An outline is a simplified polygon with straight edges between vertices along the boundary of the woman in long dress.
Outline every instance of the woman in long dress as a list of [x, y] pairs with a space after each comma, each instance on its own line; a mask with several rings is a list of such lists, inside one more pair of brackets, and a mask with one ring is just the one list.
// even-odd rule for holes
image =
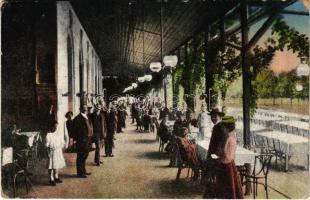
[[68, 141], [65, 141], [65, 137], [63, 132], [57, 128], [58, 123], [54, 122], [52, 128], [51, 126], [51, 130], [47, 133], [46, 140], [46, 146], [48, 150], [48, 166], [47, 166], [50, 178], [50, 184], [54, 186], [57, 184], [55, 183], [60, 183], [62, 182], [59, 177], [59, 169], [60, 169], [66, 166], [65, 160], [63, 154], [63, 148], [67, 148], [68, 146]]
[[235, 160], [235, 154], [237, 146], [235, 128], [235, 119], [230, 116], [225, 116], [220, 123], [214, 126], [211, 140], [209, 146], [207, 161], [207, 183], [204, 198], [232, 199], [239, 199], [243, 198], [243, 194], [241, 182], [240, 177], [236, 168], [234, 160]]

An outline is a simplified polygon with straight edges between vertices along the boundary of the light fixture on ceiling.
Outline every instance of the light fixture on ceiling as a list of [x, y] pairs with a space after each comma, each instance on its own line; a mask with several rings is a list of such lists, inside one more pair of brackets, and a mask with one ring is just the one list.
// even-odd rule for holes
[[145, 79], [144, 77], [138, 77], [138, 82], [142, 83], [146, 80]]
[[153, 72], [159, 72], [162, 68], [162, 66], [160, 62], [152, 62], [150, 65], [150, 70]]
[[165, 56], [163, 60], [163, 62], [165, 66], [165, 67], [169, 67], [174, 68], [176, 65], [178, 61], [178, 57], [175, 55], [168, 55], [170, 56]]
[[172, 74], [172, 72], [175, 67], [176, 66], [178, 61], [178, 57], [175, 55], [171, 55], [169, 56], [165, 56], [163, 59], [164, 67], [164, 71], [165, 69], [166, 74]]
[[137, 86], [137, 83], [132, 83], [132, 85], [131, 85], [134, 89], [137, 88], [138, 84]]
[[150, 81], [152, 80], [152, 75], [145, 75], [144, 78], [144, 80], [149, 82]]

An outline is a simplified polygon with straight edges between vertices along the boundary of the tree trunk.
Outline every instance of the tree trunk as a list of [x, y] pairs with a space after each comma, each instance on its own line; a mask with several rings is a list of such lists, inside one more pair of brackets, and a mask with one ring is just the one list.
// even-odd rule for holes
[[290, 100], [290, 104], [292, 107], [293, 103], [293, 98], [291, 96]]

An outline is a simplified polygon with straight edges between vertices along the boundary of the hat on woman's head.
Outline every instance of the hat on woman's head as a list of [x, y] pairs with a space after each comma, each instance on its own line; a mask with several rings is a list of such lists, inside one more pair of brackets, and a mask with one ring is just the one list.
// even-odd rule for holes
[[224, 116], [222, 119], [222, 123], [229, 124], [237, 122], [236, 121], [234, 117], [232, 116]]
[[186, 127], [182, 127], [182, 129], [181, 136], [184, 137], [188, 134], [188, 133], [189, 132], [185, 133], [186, 129], [188, 132], [188, 128]]
[[209, 114], [210, 115], [216, 114], [220, 116], [224, 116], [225, 114], [218, 109], [220, 108], [213, 108]]

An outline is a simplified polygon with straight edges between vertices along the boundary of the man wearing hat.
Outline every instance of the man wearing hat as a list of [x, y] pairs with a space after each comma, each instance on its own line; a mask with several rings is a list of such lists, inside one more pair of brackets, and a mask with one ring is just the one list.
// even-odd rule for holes
[[211, 116], [211, 120], [214, 125], [218, 124], [222, 119], [222, 118], [225, 114], [218, 109], [220, 108], [213, 108], [209, 114]]
[[173, 134], [177, 136], [181, 136], [182, 132], [183, 132], [182, 129], [182, 128], [187, 126], [186, 122], [185, 121], [184, 117], [182, 113], [178, 113], [177, 116], [177, 118], [174, 124], [173, 129]]
[[99, 166], [104, 162], [100, 161], [100, 139], [101, 141], [104, 137], [104, 127], [102, 126], [106, 125], [101, 123], [103, 123], [103, 119], [102, 118], [104, 117], [101, 112], [101, 107], [98, 103], [94, 108], [94, 112], [90, 115], [90, 119], [92, 123], [93, 127], [93, 137], [92, 142], [95, 143], [95, 148], [96, 146], [95, 152], [95, 156], [94, 161], [98, 167]]

